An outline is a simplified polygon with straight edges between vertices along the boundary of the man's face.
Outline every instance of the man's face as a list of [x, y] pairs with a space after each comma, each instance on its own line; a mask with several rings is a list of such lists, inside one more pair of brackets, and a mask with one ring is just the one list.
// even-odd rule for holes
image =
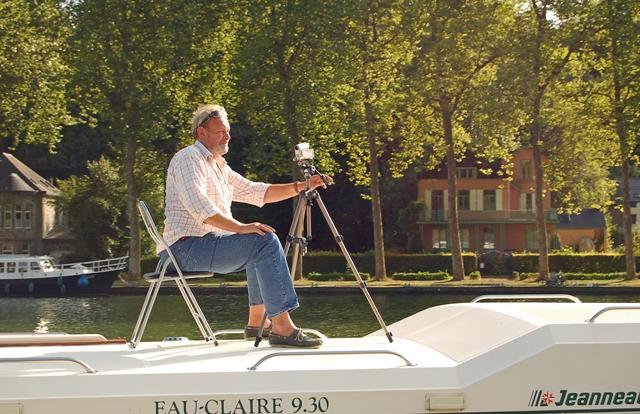
[[229, 148], [228, 144], [230, 140], [230, 127], [227, 119], [221, 118], [212, 118], [202, 126], [198, 128], [198, 138], [214, 156], [220, 156], [226, 154]]

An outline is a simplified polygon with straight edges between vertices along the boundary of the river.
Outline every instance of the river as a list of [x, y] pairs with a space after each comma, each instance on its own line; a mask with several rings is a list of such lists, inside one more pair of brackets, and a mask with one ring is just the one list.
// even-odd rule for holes
[[[82, 333], [100, 333], [109, 338], [129, 338], [133, 329], [143, 300], [142, 296], [113, 295], [100, 297], [48, 298], [0, 298], [0, 332], [32, 332], [37, 329], [53, 332]], [[301, 307], [293, 313], [294, 321], [301, 327], [317, 329], [329, 336], [355, 337], [364, 335], [380, 328], [366, 300], [361, 293], [337, 293], [333, 294], [300, 294]], [[183, 336], [198, 340], [199, 332], [180, 295], [160, 295], [157, 300], [144, 336], [144, 340], [159, 340], [168, 336]], [[400, 294], [376, 293], [373, 297], [385, 322], [390, 324], [423, 309], [437, 305], [471, 300], [476, 295], [424, 294]], [[246, 316], [246, 294], [199, 294], [198, 299], [213, 329], [243, 328]], [[633, 295], [612, 296], [578, 296], [583, 302], [640, 302], [640, 297]]]

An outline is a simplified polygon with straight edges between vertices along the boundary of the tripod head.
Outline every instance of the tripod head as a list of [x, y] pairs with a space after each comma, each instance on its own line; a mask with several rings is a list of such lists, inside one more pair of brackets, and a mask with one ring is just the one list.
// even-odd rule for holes
[[314, 150], [310, 147], [309, 143], [304, 142], [297, 144], [294, 148], [294, 160], [298, 165], [305, 180], [308, 181], [310, 177], [317, 174], [321, 177], [325, 185], [330, 185], [330, 183], [326, 176], [318, 171], [315, 167], [313, 163], [314, 159]]

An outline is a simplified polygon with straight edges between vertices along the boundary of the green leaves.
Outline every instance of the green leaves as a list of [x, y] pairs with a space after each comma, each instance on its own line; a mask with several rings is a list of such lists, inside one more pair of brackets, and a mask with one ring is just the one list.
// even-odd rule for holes
[[52, 150], [59, 141], [62, 127], [73, 120], [67, 113], [67, 98], [65, 91], [71, 71], [65, 58], [67, 42], [70, 28], [66, 13], [58, 1], [48, 0], [41, 1], [13, 0], [0, 3], [0, 85], [0, 137], [3, 141], [2, 147], [13, 149], [20, 143], [44, 143]]

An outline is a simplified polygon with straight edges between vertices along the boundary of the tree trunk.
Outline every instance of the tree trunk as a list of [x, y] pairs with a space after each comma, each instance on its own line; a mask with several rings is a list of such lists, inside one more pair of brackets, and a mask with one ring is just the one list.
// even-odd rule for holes
[[540, 280], [547, 280], [549, 271], [547, 236], [543, 198], [544, 188], [544, 178], [543, 174], [544, 170], [542, 163], [542, 145], [543, 141], [540, 115], [546, 86], [542, 83], [542, 45], [545, 31], [546, 17], [546, 2], [540, 9], [534, 0], [532, 4], [536, 17], [537, 26], [533, 66], [533, 79], [535, 80], [537, 88], [533, 103], [530, 136], [530, 143], [533, 148], [535, 180], [535, 194], [536, 220], [539, 258], [539, 264], [538, 268]]
[[543, 194], [544, 190], [543, 186], [544, 181], [543, 177], [544, 169], [543, 165], [539, 138], [534, 138], [539, 134], [539, 126], [534, 126], [533, 130], [538, 132], [532, 133], [533, 145], [534, 166], [535, 170], [535, 194], [536, 216], [538, 242], [539, 262], [539, 280], [547, 280], [549, 271], [548, 246]]
[[459, 229], [459, 221], [457, 199], [457, 188], [456, 165], [452, 120], [452, 114], [447, 108], [441, 108], [444, 136], [447, 147], [447, 171], [448, 181], [449, 229], [451, 245], [452, 261], [452, 271], [454, 280], [464, 280], [464, 267]]
[[621, 188], [623, 199], [623, 228], [625, 249], [626, 279], [631, 280], [636, 278], [636, 269], [634, 253], [633, 238], [630, 205], [629, 173], [630, 167], [630, 153], [626, 127], [624, 117], [624, 107], [622, 93], [623, 93], [620, 70], [620, 61], [619, 34], [616, 20], [614, 16], [616, 11], [612, 10], [613, 6], [609, 1], [610, 23], [610, 29], [611, 37], [610, 41], [613, 73], [613, 116], [615, 120], [615, 128], [621, 154], [622, 164]]
[[621, 187], [623, 199], [623, 226], [625, 250], [626, 276], [626, 280], [631, 280], [636, 278], [636, 269], [634, 252], [630, 203], [629, 174], [629, 160], [624, 157], [622, 168]]
[[129, 226], [130, 230], [129, 258], [128, 279], [133, 280], [141, 277], [141, 248], [140, 231], [137, 204], [137, 188], [135, 176], [135, 139], [132, 130], [133, 115], [130, 106], [127, 106], [125, 110], [125, 131], [127, 131], [127, 135], [125, 161], [125, 172], [127, 185]]
[[371, 181], [371, 197], [374, 238], [375, 264], [375, 276], [376, 280], [382, 280], [386, 278], [386, 272], [385, 255], [380, 195], [379, 172], [376, 138], [374, 128], [374, 120], [373, 109], [370, 102], [370, 93], [369, 84], [365, 88], [365, 108], [366, 128], [369, 147], [369, 158]]
[[[290, 152], [293, 158], [294, 148], [300, 141], [299, 131], [296, 118], [296, 107], [289, 84], [288, 72], [283, 64], [279, 71], [282, 80], [285, 84], [284, 91], [284, 114], [287, 126], [287, 130], [290, 140]], [[298, 261], [295, 268], [294, 280], [300, 280], [303, 276], [303, 257], [300, 253], [297, 258], [291, 258]], [[292, 161], [292, 180], [305, 179], [301, 175], [298, 165]], [[294, 231], [295, 237], [302, 237], [305, 231], [304, 227], [305, 219], [298, 223], [298, 227]], [[298, 198], [295, 196], [292, 206], [292, 214], [295, 210]], [[284, 57], [278, 60], [284, 62]], [[298, 250], [301, 251], [301, 249], [294, 249], [294, 251]]]

